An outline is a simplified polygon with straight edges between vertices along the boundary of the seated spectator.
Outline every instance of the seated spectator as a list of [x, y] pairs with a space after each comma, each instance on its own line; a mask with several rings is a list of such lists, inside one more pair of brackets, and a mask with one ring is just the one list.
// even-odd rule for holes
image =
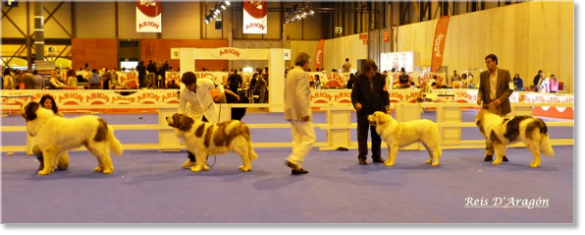
[[514, 90], [517, 91], [524, 91], [523, 85], [523, 81], [522, 80], [519, 76], [519, 74], [515, 74], [513, 80], [514, 86]]

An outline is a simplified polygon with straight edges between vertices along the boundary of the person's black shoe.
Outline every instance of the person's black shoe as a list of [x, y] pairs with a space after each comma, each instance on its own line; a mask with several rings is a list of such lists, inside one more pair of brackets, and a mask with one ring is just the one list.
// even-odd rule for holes
[[377, 163], [384, 163], [385, 159], [381, 158], [377, 158], [372, 160], [374, 161], [372, 162]]
[[309, 172], [305, 170], [302, 168], [301, 168], [297, 170], [293, 169], [291, 170], [291, 174], [294, 175], [308, 174]]
[[506, 157], [504, 154], [503, 159], [502, 161], [507, 162], [509, 161], [507, 157]]
[[486, 158], [485, 156], [484, 161], [488, 162], [486, 161], [492, 161], [493, 159], [492, 155], [486, 155]]
[[367, 165], [367, 163], [365, 159], [361, 158], [357, 159], [359, 160], [359, 164], [362, 165]]
[[285, 160], [285, 165], [289, 167], [293, 170], [297, 170], [302, 169], [300, 166], [287, 160], [286, 162]]

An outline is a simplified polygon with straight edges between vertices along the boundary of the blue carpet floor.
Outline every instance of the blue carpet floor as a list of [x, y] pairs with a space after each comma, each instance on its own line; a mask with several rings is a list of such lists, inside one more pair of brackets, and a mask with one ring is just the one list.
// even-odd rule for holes
[[[386, 167], [378, 164], [358, 165], [355, 151], [342, 152], [313, 150], [306, 159], [304, 166], [311, 173], [301, 176], [292, 176], [283, 162], [290, 149], [258, 149], [259, 159], [253, 163], [253, 171], [242, 173], [236, 168], [241, 164], [236, 154], [218, 156], [212, 169], [207, 172], [194, 173], [177, 167], [185, 160], [186, 153], [162, 153], [143, 151], [128, 151], [121, 157], [114, 158], [115, 172], [109, 176], [92, 172], [96, 164], [94, 157], [82, 152], [71, 153], [70, 170], [58, 171], [48, 176], [37, 176], [36, 171], [37, 163], [32, 156], [11, 156], [2, 158], [2, 223], [573, 223], [573, 210], [573, 147], [556, 147], [556, 157], [543, 159], [541, 167], [535, 170], [528, 166], [531, 160], [530, 153], [524, 149], [510, 149], [508, 155], [511, 161], [498, 166], [483, 161], [483, 150], [445, 150], [439, 168], [423, 164], [427, 157], [424, 151], [400, 151], [395, 167]], [[468, 198], [492, 200], [498, 197], [548, 200], [548, 208], [465, 208]]]

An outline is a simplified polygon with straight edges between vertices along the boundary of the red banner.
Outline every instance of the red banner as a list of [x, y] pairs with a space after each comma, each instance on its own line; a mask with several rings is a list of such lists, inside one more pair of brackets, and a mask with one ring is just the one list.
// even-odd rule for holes
[[388, 42], [389, 40], [389, 32], [384, 32], [383, 35], [383, 40], [384, 42]]
[[267, 34], [267, 1], [243, 1], [243, 34]]
[[162, 33], [161, 16], [161, 0], [136, 0], [136, 32], [141, 33]]
[[436, 30], [433, 42], [432, 56], [431, 67], [431, 72], [435, 72], [442, 66], [443, 56], [448, 27], [450, 18], [449, 16], [444, 16], [439, 19], [436, 28]]
[[314, 69], [314, 71], [317, 71], [317, 68], [322, 69], [322, 64], [324, 48], [325, 40], [323, 39], [321, 39], [318, 44], [315, 56]]

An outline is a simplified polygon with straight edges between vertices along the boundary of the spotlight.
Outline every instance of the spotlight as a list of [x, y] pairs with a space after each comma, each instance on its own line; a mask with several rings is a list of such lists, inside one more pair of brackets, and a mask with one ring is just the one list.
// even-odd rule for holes
[[226, 10], [226, 6], [222, 4], [221, 6], [222, 10]]
[[289, 23], [299, 21], [305, 19], [309, 16], [314, 16], [315, 12], [312, 8], [311, 4], [308, 0], [307, 2], [293, 5], [292, 9], [290, 9], [286, 12], [285, 13], [285, 23]]
[[230, 6], [231, 5], [230, 1], [224, 1], [224, 2], [226, 6]]

